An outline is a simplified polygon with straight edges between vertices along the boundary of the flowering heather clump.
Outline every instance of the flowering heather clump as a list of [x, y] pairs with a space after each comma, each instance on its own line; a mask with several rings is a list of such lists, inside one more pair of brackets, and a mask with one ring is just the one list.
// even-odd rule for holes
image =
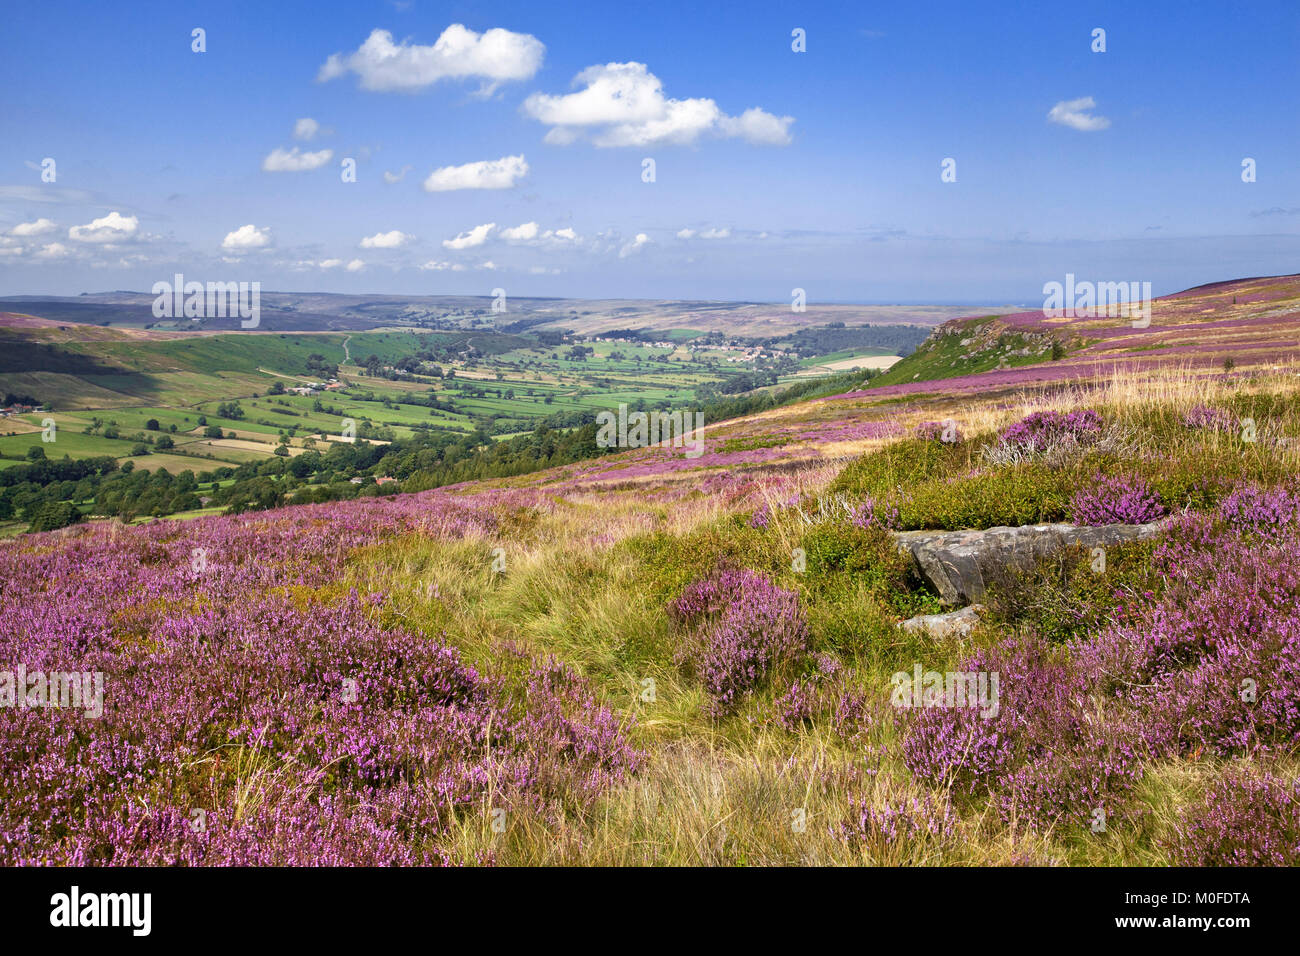
[[1159, 497], [1140, 476], [1108, 476], [1096, 475], [1091, 486], [1079, 489], [1072, 498], [1070, 507], [1073, 523], [1092, 526], [1111, 524], [1143, 524], [1163, 517], [1168, 513]]
[[763, 529], [767, 528], [770, 522], [770, 509], [767, 504], [763, 504], [752, 513], [749, 523], [750, 528]]
[[850, 799], [850, 817], [839, 825], [836, 835], [847, 842], [882, 848], [926, 842], [942, 845], [955, 842], [960, 819], [946, 800], [940, 801], [928, 793], [921, 797], [916, 796], [892, 798], [879, 808], [866, 799], [860, 802]]
[[1143, 740], [1157, 753], [1175, 755], [1206, 749], [1224, 756], [1287, 752], [1300, 742], [1300, 539], [1294, 533], [1278, 542], [1213, 526], [1206, 518], [1186, 518], [1154, 552], [1155, 569], [1168, 579], [1163, 595], [1135, 620], [1119, 623], [1072, 647], [1073, 659], [1098, 692], [1119, 702], [1140, 723]]
[[1285, 781], [1273, 775], [1252, 776], [1239, 769], [1231, 770], [1209, 788], [1201, 802], [1185, 811], [1175, 828], [1176, 836], [1166, 844], [1175, 866], [1300, 866], [1300, 780]]
[[1237, 428], [1237, 418], [1228, 410], [1214, 406], [1196, 405], [1187, 411], [1183, 417], [1183, 426], [1189, 429], [1218, 431], [1231, 433]]
[[794, 661], [805, 652], [809, 635], [795, 594], [771, 583], [767, 578], [753, 571], [728, 569], [690, 584], [670, 606], [670, 615], [694, 629], [693, 639], [682, 655], [694, 668], [711, 697], [713, 714], [722, 715], [734, 711], [748, 693], [765, 681], [771, 672]]
[[1267, 489], [1251, 482], [1238, 485], [1220, 502], [1219, 514], [1229, 526], [1236, 529], [1263, 533], [1276, 532], [1294, 524], [1300, 516], [1300, 499], [1292, 489], [1281, 487]]
[[862, 529], [877, 527], [889, 530], [897, 530], [901, 524], [899, 508], [896, 504], [885, 507], [879, 506], [874, 498], [867, 496], [862, 503], [853, 509], [851, 521], [853, 526]]
[[1061, 440], [1072, 440], [1080, 445], [1090, 444], [1101, 437], [1103, 425], [1100, 415], [1092, 410], [1076, 410], [1065, 414], [1056, 411], [1035, 412], [1005, 429], [1000, 436], [1001, 443], [1027, 453], [1042, 452]]
[[815, 655], [816, 671], [807, 677], [793, 682], [785, 693], [775, 700], [772, 712], [774, 722], [788, 731], [795, 732], [810, 724], [827, 723], [837, 736], [849, 743], [858, 740], [875, 724], [876, 713], [871, 705], [874, 698], [850, 685], [851, 674], [834, 654], [820, 653]]
[[804, 681], [794, 681], [787, 692], [775, 701], [775, 717], [778, 724], [790, 731], [796, 731], [806, 723], [811, 722], [817, 713], [817, 686], [814, 682]]
[[0, 774], [7, 783], [0, 807], [0, 864], [143, 865], [373, 865], [447, 862], [436, 842], [458, 813], [480, 814], [489, 795], [500, 805], [548, 813], [567, 804], [586, 805], [635, 768], [638, 760], [617, 720], [574, 677], [546, 664], [534, 669], [529, 692], [520, 701], [500, 679], [479, 672], [439, 640], [384, 624], [386, 599], [338, 588], [349, 553], [402, 531], [457, 538], [487, 530], [524, 497], [490, 494], [468, 499], [432, 493], [130, 528], [100, 523], [58, 538], [34, 537], [0, 550], [0, 670], [100, 672], [105, 676], [101, 717], [67, 707], [0, 707]]
[[1017, 637], [977, 652], [960, 668], [966, 672], [998, 672], [1000, 679], [998, 714], [988, 720], [973, 708], [922, 707], [905, 719], [902, 751], [905, 764], [918, 780], [933, 787], [950, 787], [953, 794], [970, 797], [989, 796], [1004, 818], [1051, 825], [1065, 816], [1082, 826], [1096, 807], [1112, 804], [1141, 778], [1142, 743], [1125, 734], [1123, 723], [1104, 725], [1098, 720], [1085, 681], [1034, 639]]

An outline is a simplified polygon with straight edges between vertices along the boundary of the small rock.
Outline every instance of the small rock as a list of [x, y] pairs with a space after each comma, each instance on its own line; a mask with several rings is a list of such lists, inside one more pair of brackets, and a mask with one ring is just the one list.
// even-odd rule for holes
[[985, 609], [982, 605], [974, 604], [956, 611], [938, 614], [917, 616], [902, 622], [902, 627], [906, 630], [914, 632], [924, 632], [937, 639], [964, 638], [968, 637], [978, 622]]

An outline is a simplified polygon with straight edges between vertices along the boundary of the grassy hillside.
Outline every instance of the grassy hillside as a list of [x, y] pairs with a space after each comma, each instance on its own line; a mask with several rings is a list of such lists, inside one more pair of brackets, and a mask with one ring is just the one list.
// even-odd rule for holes
[[[1055, 339], [1046, 334], [1027, 333], [1009, 328], [1000, 323], [997, 316], [987, 316], [982, 318], [950, 321], [939, 327], [912, 353], [903, 358], [875, 381], [876, 386], [905, 384], [915, 381], [931, 381], [1039, 363], [1052, 358]], [[1058, 345], [1058, 354], [1064, 354], [1064, 348]]]

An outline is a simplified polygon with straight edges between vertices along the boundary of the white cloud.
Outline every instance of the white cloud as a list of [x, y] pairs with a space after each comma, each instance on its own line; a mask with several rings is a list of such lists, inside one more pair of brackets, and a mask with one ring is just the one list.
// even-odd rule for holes
[[318, 263], [319, 268], [326, 270], [336, 268], [342, 265], [342, 260], [337, 258], [331, 258], [329, 259], [323, 260]]
[[493, 261], [489, 260], [482, 263], [477, 267], [484, 270], [493, 271], [497, 269], [497, 265]]
[[394, 43], [392, 32], [376, 28], [353, 54], [332, 54], [318, 71], [317, 80], [323, 83], [352, 71], [358, 75], [360, 88], [373, 91], [417, 91], [444, 79], [481, 79], [484, 83], [483, 92], [492, 92], [501, 82], [525, 80], [534, 76], [542, 64], [545, 46], [533, 36], [497, 28], [478, 33], [460, 24], [453, 24], [445, 29], [434, 44], [423, 46], [405, 41]]
[[390, 184], [394, 184], [402, 180], [407, 173], [411, 169], [411, 165], [404, 165], [399, 172], [395, 173], [385, 170], [383, 173], [383, 177], [386, 183]]
[[8, 231], [8, 235], [19, 237], [29, 237], [42, 235], [56, 230], [57, 226], [51, 219], [41, 217], [32, 222], [17, 224]]
[[465, 271], [466, 267], [463, 264], [431, 260], [418, 267], [422, 270], [427, 271]]
[[53, 242], [45, 245], [35, 254], [36, 258], [48, 259], [61, 258], [65, 257], [70, 254], [70, 249], [61, 243], [57, 242]]
[[138, 218], [134, 216], [125, 217], [114, 211], [103, 217], [92, 220], [90, 224], [70, 227], [68, 234], [70, 239], [82, 242], [105, 244], [126, 241], [134, 237], [138, 228]]
[[496, 223], [487, 223], [475, 227], [467, 232], [463, 232], [453, 239], [443, 241], [441, 245], [450, 250], [460, 250], [483, 245], [496, 227]]
[[578, 74], [573, 83], [585, 86], [574, 93], [555, 95], [535, 93], [526, 98], [522, 108], [527, 115], [551, 127], [544, 140], [559, 145], [570, 144], [587, 132], [597, 147], [637, 146], [692, 143], [705, 133], [744, 140], [759, 145], [788, 145], [793, 116], [779, 117], [758, 108], [749, 108], [737, 118], [723, 113], [713, 99], [699, 98], [680, 100], [665, 98], [660, 80], [641, 63], [631, 62], [590, 66]]
[[299, 147], [294, 147], [290, 150], [276, 148], [264, 158], [261, 168], [267, 172], [297, 172], [317, 169], [329, 162], [333, 155], [333, 150], [326, 149], [315, 152], [301, 152]]
[[1091, 95], [1072, 100], [1059, 102], [1048, 112], [1047, 119], [1051, 122], [1085, 132], [1103, 130], [1111, 126], [1111, 121], [1106, 117], [1089, 113], [1097, 105]]
[[676, 234], [678, 239], [684, 239], [688, 240], [693, 238], [708, 239], [723, 239], [730, 238], [731, 234], [731, 230], [727, 227], [721, 228], [710, 228], [702, 231], [686, 228], [679, 230]]
[[539, 233], [539, 225], [535, 222], [527, 222], [516, 227], [503, 229], [500, 233], [501, 238], [511, 241], [527, 241], [536, 239]]
[[643, 233], [638, 233], [633, 240], [623, 245], [619, 252], [619, 258], [625, 258], [637, 252], [650, 241], [647, 235]]
[[247, 224], [227, 234], [221, 244], [223, 249], [230, 250], [241, 250], [259, 248], [267, 246], [271, 241], [268, 229], [260, 229], [253, 224]]
[[513, 228], [502, 229], [499, 233], [500, 238], [513, 243], [537, 246], [554, 246], [573, 245], [581, 242], [581, 237], [570, 226], [556, 230], [548, 229], [543, 232], [537, 222], [527, 222]]
[[363, 260], [359, 259], [353, 259], [346, 264], [346, 271], [351, 272], [359, 272], [364, 268], [365, 264]]
[[296, 121], [293, 133], [294, 138], [299, 140], [308, 141], [312, 139], [316, 136], [320, 129], [319, 123], [315, 120], [309, 117], [304, 117]]
[[416, 237], [396, 230], [385, 233], [377, 233], [376, 235], [363, 238], [360, 244], [362, 248], [369, 248], [384, 249], [399, 248]]
[[512, 188], [518, 180], [528, 173], [529, 167], [523, 155], [469, 163], [459, 166], [447, 166], [436, 169], [424, 180], [423, 187], [428, 192], [447, 191], [465, 189], [501, 189]]
[[793, 117], [778, 117], [759, 108], [746, 109], [739, 117], [723, 117], [720, 122], [720, 128], [725, 135], [740, 138], [756, 145], [786, 145], [791, 141], [789, 127], [793, 122]]

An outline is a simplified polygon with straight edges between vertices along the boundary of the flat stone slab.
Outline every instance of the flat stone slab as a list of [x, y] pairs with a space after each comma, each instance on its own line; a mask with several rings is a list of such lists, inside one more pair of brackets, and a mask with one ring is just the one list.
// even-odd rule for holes
[[958, 606], [982, 602], [987, 597], [987, 584], [1008, 569], [1028, 570], [1039, 560], [1067, 547], [1080, 546], [1088, 551], [1152, 537], [1159, 533], [1166, 523], [1161, 521], [1138, 525], [1116, 524], [1092, 527], [1059, 523], [960, 531], [915, 531], [894, 533], [900, 548], [912, 556], [917, 573], [935, 589], [945, 606]]

